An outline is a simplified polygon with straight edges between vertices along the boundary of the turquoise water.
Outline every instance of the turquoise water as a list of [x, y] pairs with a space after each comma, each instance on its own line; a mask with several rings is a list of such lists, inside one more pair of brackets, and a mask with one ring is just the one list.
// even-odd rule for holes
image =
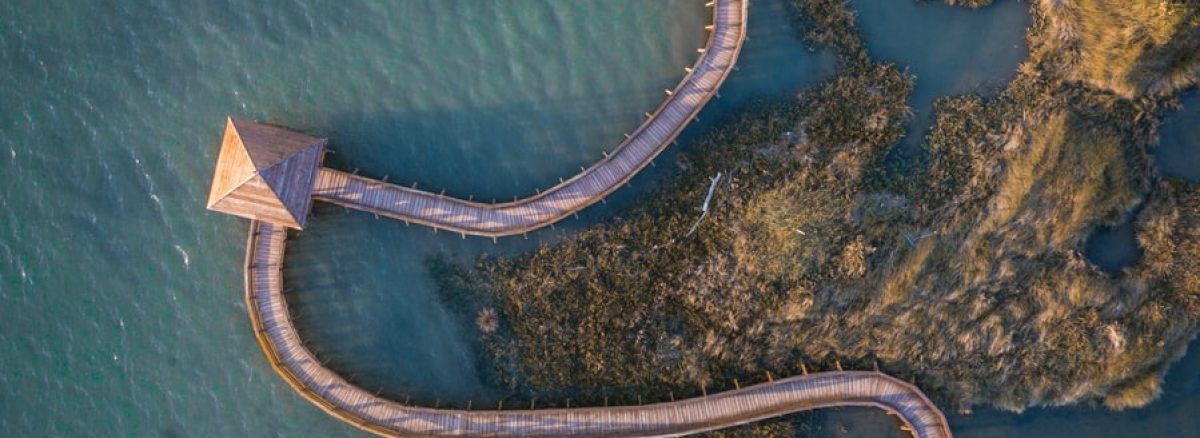
[[[277, 122], [332, 139], [328, 165], [478, 199], [528, 194], [599, 158], [658, 104], [703, 43], [704, 0], [449, 1], [217, 1], [196, 5], [158, 0], [117, 5], [77, 0], [15, 0], [0, 7], [0, 197], [0, 436], [360, 436], [303, 401], [272, 373], [252, 337], [241, 298], [245, 221], [203, 210], [223, 117], [229, 114]], [[312, 348], [336, 370], [391, 397], [447, 405], [503, 396], [482, 383], [471, 357], [473, 333], [437, 301], [423, 260], [434, 255], [466, 263], [483, 253], [512, 254], [615, 214], [674, 170], [672, 156], [731, 114], [762, 102], [785, 98], [831, 74], [837, 66], [831, 54], [809, 52], [791, 26], [787, 0], [756, 0], [739, 69], [666, 157], [611, 200], [554, 229], [491, 244], [327, 206], [316, 207], [308, 229], [292, 238], [285, 273], [298, 324]], [[939, 94], [962, 92], [1012, 76], [1011, 56], [980, 56], [978, 45], [1001, 51], [1022, 41], [1024, 5], [1010, 0], [983, 11], [965, 12], [928, 4], [855, 0], [873, 54], [909, 66], [919, 77], [913, 104], [919, 110]], [[1148, 430], [1196, 432], [1200, 359], [1192, 354], [1172, 372], [1164, 399], [1149, 408], [1119, 415], [1083, 408], [1037, 410], [1020, 417], [986, 411], [952, 420], [962, 436], [1057, 435], [1079, 422], [1097, 432]], [[892, 420], [872, 410], [831, 410], [824, 431], [873, 435], [894, 432]], [[1179, 136], [1195, 135], [1185, 117]]]
[[[507, 393], [485, 385], [475, 369], [472, 342], [479, 334], [441, 306], [425, 263], [429, 257], [443, 257], [466, 265], [482, 254], [514, 254], [620, 212], [675, 169], [673, 157], [692, 139], [710, 130], [720, 119], [757, 102], [786, 98], [831, 73], [837, 67], [832, 55], [810, 53], [791, 26], [787, 0], [767, 0], [754, 3], [751, 19], [763, 26], [751, 29], [739, 66], [722, 89], [722, 96], [700, 113], [701, 122], [691, 126], [680, 136], [682, 148], [672, 148], [651, 168], [605, 203], [585, 210], [578, 220], [569, 220], [554, 229], [531, 233], [528, 240], [518, 237], [491, 241], [435, 232], [425, 227], [406, 227], [403, 223], [328, 206], [318, 207], [306, 231], [291, 241], [286, 275], [298, 327], [316, 353], [332, 367], [362, 385], [394, 398], [444, 406], [492, 405]], [[683, 67], [694, 62], [697, 48], [705, 44], [707, 12], [699, 2], [684, 2], [659, 12], [665, 28], [686, 27], [696, 32], [677, 32], [688, 37], [677, 40], [660, 76], [612, 86], [622, 90], [647, 81], [643, 89], [615, 93], [630, 107], [614, 110], [613, 120], [587, 144], [568, 144], [522, 137], [507, 150], [535, 156], [508, 158], [501, 169], [489, 169], [486, 163], [464, 167], [444, 161], [469, 152], [433, 155], [425, 166], [445, 168], [430, 179], [417, 179], [420, 188], [454, 185], [447, 193], [488, 198], [478, 193], [530, 194], [578, 171], [579, 166], [594, 162], [640, 124], [643, 112], [652, 111], [684, 74]], [[570, 114], [586, 114], [591, 103], [563, 98], [561, 104], [533, 110], [531, 117], [549, 117], [564, 109]], [[462, 140], [434, 132], [426, 136], [401, 136], [413, 149]], [[335, 144], [339, 152], [337, 167], [377, 165]], [[463, 101], [463, 122], [491, 123], [489, 114], [471, 115], [475, 103]], [[395, 127], [375, 126], [379, 142], [395, 141]], [[592, 117], [563, 121], [562, 129], [594, 124]], [[408, 148], [390, 152], [396, 164], [408, 160]], [[628, 66], [618, 67], [621, 78], [632, 76]], [[484, 136], [474, 140], [480, 144], [496, 141]], [[512, 187], [492, 183], [497, 179], [514, 183]], [[380, 177], [388, 170], [363, 171]], [[511, 98], [527, 99], [518, 91]]]
[[[0, 3], [0, 184], [0, 389], [0, 436], [344, 436], [357, 434], [299, 399], [269, 369], [250, 332], [240, 294], [245, 221], [203, 210], [223, 119], [228, 114], [277, 122], [332, 138], [331, 165], [482, 197], [530, 192], [599, 157], [659, 103], [704, 42], [702, 0], [653, 1], [619, 0], [488, 2], [460, 1], [235, 1], [192, 3], [149, 0], [112, 6], [108, 2], [20, 0]], [[481, 391], [464, 349], [468, 338], [431, 298], [419, 258], [437, 252], [468, 257], [490, 247], [490, 241], [466, 241], [331, 208], [317, 208], [310, 230], [297, 238], [287, 263], [307, 270], [301, 278], [288, 271], [302, 322], [322, 319], [330, 328], [310, 335], [318, 351], [360, 353], [379, 360], [349, 374], [371, 383], [372, 372], [383, 369], [390, 391], [466, 397]], [[330, 355], [335, 367], [349, 356]]]
[[[391, 45], [413, 53], [390, 54], [371, 63], [381, 63], [397, 93], [338, 112], [328, 118], [334, 154], [327, 165], [395, 181], [464, 197], [511, 199], [557, 183], [600, 157], [640, 124], [644, 112], [653, 111], [698, 55], [695, 49], [704, 45], [706, 12], [702, 3], [689, 0], [657, 3], [596, 1], [578, 4], [558, 2], [522, 3], [520, 9], [503, 2], [462, 2], [448, 9], [432, 1], [398, 26], [399, 35], [424, 35]], [[479, 381], [470, 342], [476, 337], [472, 327], [464, 327], [438, 302], [424, 260], [439, 255], [465, 264], [482, 253], [513, 253], [554, 237], [558, 233], [535, 233], [530, 240], [506, 239], [500, 244], [443, 233], [328, 206], [318, 206], [307, 230], [292, 241], [285, 276], [298, 327], [319, 357], [355, 382], [396, 399], [447, 406], [489, 402], [496, 396]]]

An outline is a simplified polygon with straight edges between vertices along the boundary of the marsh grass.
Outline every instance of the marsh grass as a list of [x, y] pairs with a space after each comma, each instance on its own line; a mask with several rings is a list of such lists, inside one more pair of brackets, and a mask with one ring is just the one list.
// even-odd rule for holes
[[[880, 368], [917, 383], [937, 400], [963, 410], [984, 403], [1011, 410], [1097, 400], [1116, 410], [1143, 405], [1158, 394], [1162, 374], [1194, 336], [1200, 316], [1200, 189], [1156, 177], [1145, 152], [1156, 140], [1159, 113], [1170, 106], [1169, 98], [1125, 98], [1105, 83], [1057, 80], [1047, 60], [1027, 62], [1007, 89], [990, 101], [967, 95], [938, 100], [924, 159], [910, 163], [888, 162], [886, 151], [902, 137], [912, 79], [894, 66], [870, 62], [854, 29], [853, 15], [840, 0], [796, 0], [811, 43], [833, 45], [845, 60], [841, 74], [789, 103], [746, 114], [726, 124], [682, 158], [688, 166], [626, 216], [593, 226], [559, 243], [520, 257], [483, 259], [472, 269], [434, 263], [447, 302], [480, 329], [483, 368], [515, 397], [551, 406], [649, 402], [692, 396], [810, 370]], [[1098, 226], [1112, 224], [1140, 204], [1136, 225], [1143, 260], [1116, 276], [1104, 273], [1081, 256], [1082, 240]], [[713, 175], [726, 175], [715, 192], [710, 213], [691, 234]], [[1030, 33], [1031, 40], [1060, 39], [1047, 14]]]
[[1128, 98], [1146, 94], [1167, 95], [1195, 84], [1200, 78], [1200, 0], [1039, 0], [1036, 7], [1044, 20], [1045, 28], [1035, 40], [1034, 59], [1043, 59], [1067, 77]]
[[793, 0], [793, 5], [798, 12], [798, 17], [805, 39], [814, 46], [822, 46], [834, 49], [844, 63], [866, 62], [868, 56], [861, 36], [857, 30], [856, 22], [856, 12], [847, 6], [847, 0]]

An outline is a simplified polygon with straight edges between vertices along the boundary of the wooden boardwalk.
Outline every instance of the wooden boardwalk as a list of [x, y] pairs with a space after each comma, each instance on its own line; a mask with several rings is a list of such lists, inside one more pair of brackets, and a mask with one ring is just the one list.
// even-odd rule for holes
[[716, 93], [719, 87], [734, 68], [745, 37], [748, 0], [717, 0], [710, 3], [714, 9], [713, 20], [707, 43], [695, 65], [653, 114], [633, 133], [605, 158], [566, 181], [534, 196], [510, 202], [494, 204], [468, 201], [395, 185], [326, 168], [319, 169], [313, 191], [315, 199], [398, 219], [465, 234], [492, 237], [519, 234], [550, 225], [604, 198], [630, 180], [677, 137]]
[[[449, 410], [407, 406], [356, 387], [323, 365], [304, 344], [292, 321], [283, 292], [282, 275], [287, 223], [270, 223], [253, 214], [245, 264], [245, 300], [255, 335], [274, 370], [297, 392], [324, 411], [363, 430], [385, 436], [440, 435], [469, 436], [673, 436], [718, 429], [809, 409], [849, 406], [874, 406], [897, 416], [916, 437], [951, 437], [944, 414], [916, 387], [882, 373], [854, 371], [807, 374], [697, 398], [639, 406], [530, 410]], [[473, 202], [412, 189], [325, 168], [317, 170], [312, 198], [461, 234], [494, 237], [518, 234], [549, 225], [598, 201], [627, 182], [668, 146], [713, 96], [734, 67], [745, 36], [748, 0], [713, 0], [713, 23], [707, 44], [695, 66], [647, 121], [605, 158], [574, 177], [533, 197], [497, 204]]]
[[951, 437], [946, 420], [938, 408], [915, 386], [878, 372], [853, 371], [812, 373], [696, 398], [638, 406], [529, 410], [455, 410], [415, 407], [382, 398], [353, 385], [323, 365], [302, 342], [290, 316], [283, 293], [282, 268], [287, 231], [283, 226], [252, 220], [245, 266], [245, 301], [257, 339], [275, 371], [302, 396], [330, 414], [365, 431], [386, 436], [674, 436], [723, 428], [804, 410], [830, 407], [865, 406], [880, 408], [898, 417], [915, 436], [923, 438]]

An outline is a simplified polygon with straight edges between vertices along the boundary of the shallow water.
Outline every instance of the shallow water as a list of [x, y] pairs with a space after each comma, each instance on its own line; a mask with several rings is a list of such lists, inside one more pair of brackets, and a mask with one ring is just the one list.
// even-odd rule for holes
[[[868, 48], [874, 57], [907, 66], [918, 78], [910, 104], [916, 109], [904, 147], [916, 146], [929, 126], [931, 104], [937, 97], [981, 91], [985, 94], [1015, 76], [1015, 68], [1025, 55], [1024, 28], [1028, 23], [1024, 2], [1004, 1], [978, 11], [956, 11], [934, 2], [922, 3], [880, 0], [854, 0], [853, 5], [860, 9], [860, 25], [867, 38]], [[1021, 414], [979, 408], [971, 415], [948, 414], [952, 429], [957, 437], [1061, 437], [1200, 436], [1200, 381], [1200, 345], [1193, 341], [1189, 354], [1171, 368], [1164, 384], [1163, 396], [1145, 408], [1115, 412], [1094, 405], [1031, 409]], [[1193, 92], [1183, 99], [1184, 109], [1167, 116], [1155, 160], [1162, 175], [1200, 183], [1200, 96]], [[1136, 261], [1139, 255], [1131, 221], [1126, 221], [1116, 226], [1102, 228], [1088, 240], [1088, 257], [1113, 274]], [[901, 436], [882, 427], [895, 421], [878, 411], [863, 409], [828, 410], [816, 436]]]
[[[478, 333], [440, 305], [424, 262], [431, 257], [445, 257], [465, 265], [481, 254], [514, 254], [618, 213], [674, 170], [672, 157], [730, 113], [760, 100], [790, 95], [832, 72], [836, 65], [831, 55], [810, 53], [789, 24], [790, 12], [785, 0], [755, 1], [750, 18], [763, 26], [752, 28], [738, 67], [722, 89], [721, 96], [700, 114], [701, 121], [688, 128], [680, 138], [681, 148], [672, 148], [658, 160], [661, 164], [634, 179], [633, 188], [620, 190], [605, 204], [595, 206], [554, 229], [531, 233], [528, 241], [520, 237], [492, 241], [443, 233], [436, 234], [426, 227], [406, 228], [403, 223], [330, 207], [317, 209], [308, 229], [291, 241], [286, 275], [301, 332], [318, 355], [329, 360], [329, 366], [366, 387], [376, 389], [393, 398], [443, 405], [489, 404], [505, 393], [482, 384], [474, 368], [472, 344]], [[652, 110], [683, 75], [683, 67], [695, 61], [696, 49], [704, 44], [703, 26], [708, 14], [702, 7], [680, 7], [663, 15], [677, 20], [669, 26], [689, 26], [700, 30], [675, 48], [684, 57], [668, 67], [664, 78], [644, 90], [645, 106], [627, 106], [608, 131], [575, 158], [550, 158], [562, 144], [526, 138], [509, 151], [536, 154], [520, 163], [507, 162], [505, 169], [490, 169], [491, 175], [473, 175], [458, 184], [459, 194], [490, 192], [524, 195], [551, 184], [599, 158], [618, 143], [622, 133], [636, 129], [642, 113]], [[463, 170], [448, 163], [440, 179], [455, 180]], [[498, 177], [521, 185], [508, 189], [497, 189], [491, 181]], [[450, 135], [413, 139], [415, 144], [436, 144]], [[475, 116], [489, 122], [486, 110], [479, 117], [464, 109], [463, 123], [470, 123]], [[384, 126], [378, 133], [381, 139], [398, 131]], [[576, 112], [586, 112], [588, 102], [574, 102]], [[548, 181], [525, 177], [541, 171]], [[349, 152], [339, 152], [341, 159], [351, 161]], [[438, 186], [420, 179], [420, 187]], [[391, 151], [402, 159], [407, 150]], [[555, 114], [557, 107], [538, 107]], [[470, 109], [475, 103], [465, 102], [458, 104]]]
[[[1113, 413], [1102, 408], [1072, 407], [1031, 410], [1022, 415], [986, 411], [973, 416], [958, 418], [958, 428], [977, 437], [1008, 436], [1007, 430], [1018, 429], [1028, 436], [1061, 436], [1067, 433], [1098, 437], [1119, 437], [1153, 435], [1200, 436], [1200, 419], [1194, 414], [1200, 410], [1200, 344], [1193, 340], [1186, 355], [1169, 370], [1163, 386], [1163, 396], [1146, 407], [1125, 412]], [[1192, 92], [1183, 98], [1183, 109], [1166, 115], [1160, 136], [1160, 145], [1154, 152], [1154, 159], [1160, 175], [1169, 178], [1179, 178], [1194, 184], [1200, 183], [1200, 94]], [[1087, 252], [1088, 258], [1111, 272], [1135, 263], [1140, 255], [1131, 217], [1117, 226], [1100, 228], [1090, 239]]]
[[[119, 6], [76, 0], [20, 0], [0, 3], [0, 145], [0, 370], [0, 434], [7, 436], [360, 436], [299, 398], [270, 370], [250, 332], [241, 298], [245, 221], [203, 210], [223, 118], [229, 114], [277, 122], [332, 139], [328, 165], [478, 198], [525, 195], [596, 160], [659, 103], [703, 42], [704, 0], [606, 0], [491, 2], [460, 0], [254, 2], [230, 0], [192, 4], [152, 0]], [[439, 304], [423, 261], [436, 254], [464, 263], [483, 253], [513, 254], [594, 221], [613, 216], [675, 170], [670, 157], [737, 110], [788, 96], [830, 75], [836, 64], [830, 53], [810, 53], [791, 26], [787, 0], [755, 0], [751, 9], [752, 28], [737, 71], [665, 158], [607, 204], [591, 208], [557, 229], [493, 243], [450, 235], [328, 206], [316, 206], [308, 230], [293, 237], [287, 261], [288, 294], [305, 338], [331, 367], [389, 396], [445, 405], [495, 396], [479, 381], [471, 356], [472, 330]], [[969, 91], [980, 81], [1002, 80], [1011, 73], [988, 68], [1007, 64], [976, 53], [964, 39], [983, 28], [1009, 36], [1024, 26], [1006, 5], [970, 13], [932, 5], [856, 0], [873, 54], [908, 65], [919, 77], [913, 103], [919, 110], [939, 94]], [[1199, 360], [1193, 354], [1172, 370], [1164, 402], [1119, 416], [1081, 408], [1037, 410], [1022, 416], [986, 412], [951, 419], [964, 436], [1055, 435], [1080, 422], [1098, 432], [1146, 430], [1196, 432]], [[828, 410], [832, 424], [843, 422], [848, 434], [892, 433], [894, 421], [874, 410]], [[931, 34], [916, 50], [888, 52], [887, 28], [907, 36]]]
[[[1160, 134], [1159, 146], [1153, 152], [1155, 166], [1160, 177], [1181, 179], [1192, 183], [1200, 183], [1200, 94], [1193, 92], [1182, 99], [1183, 109], [1166, 114]], [[1117, 225], [1098, 228], [1088, 239], [1085, 250], [1088, 259], [1110, 273], [1119, 273], [1123, 268], [1134, 265], [1142, 254], [1137, 245], [1134, 223], [1136, 212], [1127, 215], [1123, 222]]]
[[1140, 259], [1142, 253], [1137, 244], [1136, 237], [1135, 222], [1136, 214], [1131, 213], [1119, 224], [1112, 226], [1100, 226], [1087, 238], [1084, 248], [1084, 253], [1089, 261], [1101, 268], [1105, 272], [1115, 275], [1119, 274], [1124, 268], [1132, 266]]
[[[0, 3], [0, 100], [6, 104], [0, 123], [0, 367], [0, 430], [7, 436], [179, 436], [358, 435], [302, 400], [271, 372], [249, 331], [240, 291], [245, 221], [203, 210], [223, 118], [229, 114], [270, 121], [331, 138], [329, 165], [482, 199], [527, 194], [596, 160], [659, 103], [696, 57], [705, 37], [703, 0], [640, 1], [618, 0], [489, 2], [416, 0], [401, 2], [258, 2], [231, 0], [194, 5], [152, 0], [116, 7], [94, 1], [22, 1]], [[472, 368], [469, 327], [462, 327], [435, 299], [423, 261], [434, 254], [465, 262], [485, 252], [511, 253], [613, 213], [671, 171], [670, 159], [609, 202], [554, 230], [500, 242], [467, 239], [318, 205], [307, 231], [292, 239], [285, 275], [302, 333], [329, 364], [364, 385], [401, 399], [445, 404], [489, 397]], [[728, 114], [759, 99], [790, 95], [834, 70], [832, 56], [809, 53], [789, 27], [785, 0], [761, 0], [751, 9], [758, 26], [721, 98], [684, 135], [694, 139]]]
[[1196, 414], [1200, 409], [1200, 351], [1200, 344], [1193, 340], [1187, 354], [1169, 370], [1163, 385], [1163, 395], [1146, 407], [1118, 412], [1111, 411], [1101, 406], [1078, 406], [1030, 409], [1021, 414], [1016, 414], [988, 409], [978, 410], [971, 416], [951, 415], [950, 421], [956, 436], [989, 438], [1014, 436], [1045, 437], [1080, 436], [1106, 438], [1153, 436], [1190, 437], [1200, 435], [1200, 418]]
[[1183, 108], [1176, 112], [1168, 114], [1161, 129], [1160, 144], [1155, 153], [1155, 162], [1160, 172], [1163, 176], [1183, 179], [1194, 184], [1200, 184], [1200, 91], [1192, 91], [1181, 100]]
[[[547, 2], [512, 8], [502, 3], [463, 3], [457, 8], [408, 11], [400, 31], [426, 35], [399, 46], [420, 52], [387, 57], [400, 98], [357, 107], [329, 118], [334, 154], [327, 165], [435, 190], [445, 187], [448, 194], [483, 199], [522, 196], [553, 184], [593, 162], [641, 123], [643, 113], [654, 109], [697, 56], [695, 48], [704, 45], [706, 10], [695, 0], [664, 3], [635, 14], [635, 3], [614, 4], [598, 2], [575, 5]], [[399, 400], [446, 405], [491, 400], [491, 392], [477, 378], [471, 342], [477, 335], [441, 306], [424, 263], [428, 258], [441, 255], [466, 264], [482, 253], [514, 253], [558, 233], [534, 233], [531, 240], [505, 239], [495, 246], [491, 241], [448, 234], [329, 206], [318, 206], [307, 229], [292, 238], [285, 275], [298, 327], [316, 354], [354, 382]], [[625, 36], [611, 42], [596, 37], [620, 33]], [[592, 20], [592, 16], [609, 16], [612, 20]], [[438, 20], [417, 19], [437, 15]]]
[[[0, 370], [0, 436], [333, 436], [357, 434], [297, 397], [268, 367], [250, 333], [241, 297], [245, 221], [203, 210], [224, 117], [229, 114], [277, 122], [331, 138], [331, 165], [478, 196], [527, 193], [596, 159], [661, 100], [703, 43], [703, 0], [640, 1], [620, 0], [489, 2], [428, 0], [399, 2], [331, 1], [260, 2], [233, 0], [193, 4], [152, 0], [113, 6], [104, 2], [19, 0], [0, 4], [0, 115]], [[292, 243], [287, 274], [301, 322], [320, 321], [325, 332], [305, 333], [335, 366], [352, 360], [364, 367], [349, 374], [370, 384], [376, 372], [391, 392], [464, 398], [481, 392], [466, 349], [468, 338], [432, 297], [420, 259], [438, 251], [469, 259], [492, 243], [459, 238], [319, 206], [308, 230]]]
[[948, 6], [939, 1], [879, 0], [852, 0], [850, 5], [858, 11], [858, 22], [873, 60], [895, 62], [917, 78], [909, 103], [914, 111], [902, 149], [910, 154], [922, 142], [932, 120], [932, 105], [936, 98], [971, 93], [990, 95], [1016, 76], [1016, 67], [1027, 57], [1028, 51], [1024, 35], [1030, 21], [1027, 3], [1014, 0], [1000, 0], [990, 6], [977, 10]]

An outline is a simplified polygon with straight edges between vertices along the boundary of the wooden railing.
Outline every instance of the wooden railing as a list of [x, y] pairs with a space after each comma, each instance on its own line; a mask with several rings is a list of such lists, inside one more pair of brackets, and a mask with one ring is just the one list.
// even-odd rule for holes
[[804, 410], [832, 407], [865, 406], [880, 408], [900, 419], [904, 428], [920, 438], [952, 436], [942, 412], [915, 386], [876, 371], [845, 371], [805, 374], [696, 398], [637, 406], [599, 407], [532, 410], [452, 410], [408, 406], [378, 396], [352, 384], [322, 364], [300, 339], [283, 296], [282, 269], [287, 232], [284, 227], [254, 220], [248, 239], [245, 269], [246, 304], [256, 337], [272, 368], [304, 398], [331, 415], [365, 431], [386, 436], [673, 436], [724, 428]]
[[[470, 436], [672, 436], [724, 428], [804, 410], [844, 406], [877, 407], [898, 417], [905, 428], [921, 438], [952, 436], [943, 413], [917, 387], [879, 372], [846, 371], [806, 374], [697, 398], [638, 406], [529, 410], [451, 410], [409, 406], [379, 397], [352, 384], [324, 366], [304, 344], [293, 323], [283, 293], [282, 269], [287, 230], [281, 226], [252, 220], [248, 239], [245, 266], [245, 301], [255, 336], [271, 366], [297, 393], [327, 413], [365, 431], [384, 436], [439, 435]], [[646, 122], [605, 158], [574, 177], [535, 196], [506, 203], [479, 203], [407, 188], [322, 167], [312, 195], [316, 199], [411, 222], [470, 235], [494, 237], [524, 233], [551, 224], [593, 204], [625, 184], [667, 147], [712, 97], [733, 68], [745, 37], [748, 0], [714, 0], [711, 32], [701, 58]]]
[[469, 235], [497, 237], [524, 233], [553, 224], [601, 200], [628, 182], [666, 148], [696, 116], [716, 92], [734, 68], [745, 38], [748, 0], [721, 0], [710, 2], [714, 10], [707, 43], [696, 63], [663, 102], [636, 131], [598, 162], [569, 179], [534, 196], [503, 203], [485, 203], [455, 198], [387, 183], [327, 168], [319, 170], [313, 191], [315, 199], [402, 220]]

